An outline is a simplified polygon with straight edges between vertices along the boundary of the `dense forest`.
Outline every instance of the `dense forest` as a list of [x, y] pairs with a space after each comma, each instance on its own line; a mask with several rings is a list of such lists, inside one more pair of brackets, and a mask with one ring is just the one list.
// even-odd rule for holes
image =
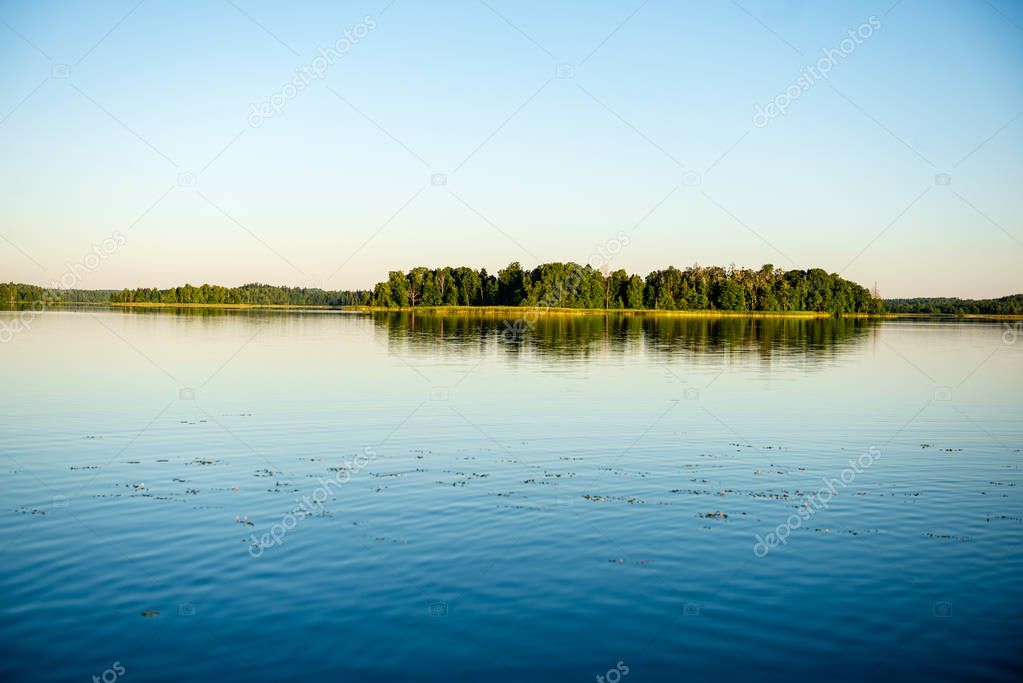
[[0, 283], [0, 303], [8, 304], [41, 302], [48, 303], [65, 303], [106, 302], [110, 300], [112, 290], [54, 289], [50, 289], [34, 285], [14, 283]]
[[891, 299], [885, 300], [885, 307], [888, 312], [897, 313], [961, 314], [977, 314], [998, 315], [1023, 314], [1023, 294], [1016, 294], [995, 299], [979, 300], [952, 298], [925, 298]]
[[208, 304], [290, 305], [295, 306], [342, 306], [367, 304], [369, 297], [369, 291], [331, 291], [315, 288], [295, 288], [252, 283], [237, 287], [227, 287], [205, 284], [198, 287], [190, 285], [166, 289], [141, 288], [111, 293], [109, 301], [116, 303]]
[[446, 305], [487, 306], [493, 305], [577, 308], [756, 311], [810, 311], [833, 313], [879, 313], [883, 303], [862, 286], [820, 269], [786, 271], [766, 264], [760, 270], [695, 266], [680, 270], [674, 267], [652, 272], [644, 278], [621, 270], [604, 273], [593, 268], [572, 263], [545, 263], [528, 271], [515, 261], [494, 275], [467, 267], [415, 268], [407, 273], [392, 270], [387, 281], [376, 284], [370, 300], [372, 305], [387, 307], [405, 307]]

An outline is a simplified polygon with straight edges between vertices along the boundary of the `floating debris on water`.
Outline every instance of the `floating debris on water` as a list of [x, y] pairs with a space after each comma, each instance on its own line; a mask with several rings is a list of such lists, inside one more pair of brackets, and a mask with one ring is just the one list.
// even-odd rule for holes
[[954, 540], [958, 541], [963, 542], [971, 540], [969, 536], [960, 536], [947, 534], [943, 534], [932, 532], [925, 532], [923, 535], [927, 537], [935, 538], [943, 540]]
[[[608, 560], [608, 563], [622, 565], [629, 561], [625, 558], [613, 558]], [[640, 560], [635, 560], [628, 563], [641, 566], [649, 565], [652, 561], [648, 559], [642, 559]]]
[[382, 542], [403, 545], [408, 545], [408, 539], [406, 538], [400, 540], [398, 539], [393, 539], [382, 536], [378, 536], [374, 539], [380, 542]]
[[612, 496], [608, 496], [589, 494], [584, 494], [582, 498], [590, 502], [604, 503], [611, 502], [623, 502], [629, 504], [643, 504], [647, 501], [643, 499], [634, 497]]

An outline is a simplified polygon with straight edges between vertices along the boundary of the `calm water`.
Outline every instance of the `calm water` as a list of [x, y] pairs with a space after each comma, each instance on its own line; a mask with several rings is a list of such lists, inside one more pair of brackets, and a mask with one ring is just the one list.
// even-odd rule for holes
[[1, 349], [0, 680], [84, 682], [121, 666], [128, 681], [493, 680], [746, 680], [764, 675], [829, 679], [1017, 680], [1023, 667], [1023, 497], [1020, 490], [1023, 347], [997, 322], [551, 318], [512, 334], [495, 318], [220, 312], [94, 311], [43, 312]]

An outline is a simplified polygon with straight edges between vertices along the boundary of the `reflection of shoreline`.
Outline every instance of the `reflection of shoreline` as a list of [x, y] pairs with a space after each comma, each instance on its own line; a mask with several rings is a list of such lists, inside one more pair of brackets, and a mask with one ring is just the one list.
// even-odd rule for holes
[[[633, 316], [646, 317], [655, 316], [719, 318], [723, 317], [744, 318], [828, 318], [837, 316], [826, 312], [802, 311], [752, 311], [694, 310], [633, 309], [618, 308], [606, 309], [582, 308], [565, 308], [538, 306], [499, 306], [477, 307], [457, 306], [388, 308], [384, 307], [352, 306], [345, 309], [360, 312], [383, 313], [415, 313], [423, 315], [446, 316], [503, 316], [518, 317], [526, 313], [542, 316], [595, 316], [600, 317], [611, 316], [622, 317]], [[844, 314], [840, 317], [884, 317], [868, 314]]]
[[497, 349], [512, 354], [536, 352], [542, 355], [583, 358], [608, 352], [626, 354], [633, 351], [666, 355], [681, 354], [754, 355], [763, 358], [790, 356], [833, 356], [862, 344], [883, 321], [860, 318], [802, 317], [607, 315], [571, 315], [537, 316], [528, 327], [510, 335], [508, 322], [517, 319], [508, 313], [522, 313], [521, 309], [513, 308], [501, 315], [435, 315], [405, 312], [373, 313], [373, 321], [378, 330], [387, 335], [388, 345], [410, 351], [421, 350], [463, 352], [468, 348]]

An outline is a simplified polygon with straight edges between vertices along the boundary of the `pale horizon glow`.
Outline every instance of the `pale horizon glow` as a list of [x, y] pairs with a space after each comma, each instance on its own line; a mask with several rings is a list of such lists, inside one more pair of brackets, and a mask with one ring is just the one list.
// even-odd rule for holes
[[[820, 267], [890, 296], [996, 297], [1023, 291], [1023, 9], [1011, 2], [837, 2], [739, 0], [735, 2], [441, 2], [273, 3], [262, 0], [205, 3], [126, 0], [53, 6], [16, 1], [0, 7], [0, 195], [0, 280], [49, 285], [73, 269], [76, 289], [258, 283], [366, 290], [394, 269], [464, 265], [495, 272], [514, 260], [529, 268], [547, 260], [585, 263], [622, 231], [630, 243], [606, 263], [641, 275], [671, 265]], [[823, 78], [806, 71], [864, 25], [870, 26]], [[784, 115], [756, 121], [754, 114], [791, 87], [799, 89]], [[279, 110], [253, 126], [253, 111], [275, 97]], [[324, 67], [322, 54], [341, 40], [346, 49]], [[96, 245], [105, 254], [94, 267], [79, 268]], [[284, 86], [298, 77], [309, 84], [289, 93]], [[106, 253], [103, 240], [121, 242]]]

